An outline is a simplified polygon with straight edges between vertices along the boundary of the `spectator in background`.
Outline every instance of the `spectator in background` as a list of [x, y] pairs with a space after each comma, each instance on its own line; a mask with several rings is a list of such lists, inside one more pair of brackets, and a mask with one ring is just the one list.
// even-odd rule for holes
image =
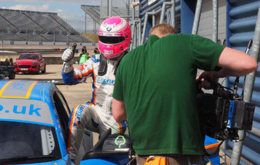
[[[175, 30], [171, 25], [163, 23], [155, 26], [151, 29], [149, 38], [146, 43], [129, 52], [122, 60], [118, 68], [113, 95], [112, 114], [118, 122], [127, 119], [131, 141], [132, 141], [133, 148], [138, 156], [138, 162], [142, 165], [149, 156], [155, 156], [162, 157], [170, 162], [171, 165], [189, 165], [187, 164], [199, 165], [203, 164], [202, 157], [204, 154], [203, 139], [200, 132], [199, 117], [196, 106], [196, 74], [197, 68], [207, 70], [198, 77], [198, 81], [204, 79], [202, 83], [206, 88], [210, 80], [215, 81], [220, 77], [245, 75], [257, 69], [257, 63], [255, 59], [242, 52], [217, 44], [210, 40], [197, 35], [183, 34], [174, 34]], [[223, 69], [217, 71], [213, 71], [217, 65]]]
[[89, 58], [89, 53], [87, 51], [86, 46], [83, 46], [82, 50], [80, 54], [79, 60], [79, 64], [82, 64], [86, 62]]
[[95, 55], [100, 53], [97, 47], [96, 49], [95, 47], [92, 57], [96, 56]]

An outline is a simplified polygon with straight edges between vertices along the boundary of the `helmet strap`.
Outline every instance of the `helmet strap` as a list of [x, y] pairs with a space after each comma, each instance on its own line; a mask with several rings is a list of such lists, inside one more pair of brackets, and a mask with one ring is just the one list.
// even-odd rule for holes
[[107, 59], [101, 52], [100, 57], [100, 62], [99, 66], [98, 75], [101, 76], [105, 75], [107, 71]]
[[119, 65], [120, 62], [124, 56], [124, 55], [128, 53], [128, 51], [123, 52], [118, 58], [120, 59], [118, 59], [118, 63], [117, 63], [114, 71], [114, 75], [116, 75], [117, 69]]
[[[98, 75], [101, 76], [105, 75], [107, 71], [107, 59], [101, 52], [100, 57], [100, 62], [99, 66]], [[117, 61], [116, 67], [115, 68], [114, 73], [116, 76], [116, 72], [118, 67], [121, 60], [124, 56], [124, 55], [128, 53], [128, 51], [124, 51], [126, 52], [121, 53], [121, 55], [115, 58], [109, 60], [113, 61]]]

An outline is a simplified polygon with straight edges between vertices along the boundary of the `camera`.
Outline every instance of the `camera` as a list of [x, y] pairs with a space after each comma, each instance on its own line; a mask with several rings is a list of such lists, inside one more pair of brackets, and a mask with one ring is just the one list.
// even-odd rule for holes
[[202, 135], [207, 135], [213, 138], [220, 140], [239, 140], [238, 134], [238, 130], [252, 130], [252, 125], [255, 106], [254, 104], [242, 101], [241, 97], [234, 93], [229, 89], [224, 87], [219, 84], [216, 84], [213, 90], [213, 94], [205, 93], [200, 90], [197, 95], [197, 103], [199, 114], [200, 123], [201, 131]]

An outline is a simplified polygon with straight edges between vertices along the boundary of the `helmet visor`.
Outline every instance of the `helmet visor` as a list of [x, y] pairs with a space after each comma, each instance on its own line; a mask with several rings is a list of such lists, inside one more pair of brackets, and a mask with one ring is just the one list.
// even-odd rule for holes
[[123, 42], [125, 39], [125, 38], [121, 36], [122, 37], [112, 36], [97, 36], [99, 37], [99, 41], [103, 42], [101, 43], [111, 44], [115, 44]]

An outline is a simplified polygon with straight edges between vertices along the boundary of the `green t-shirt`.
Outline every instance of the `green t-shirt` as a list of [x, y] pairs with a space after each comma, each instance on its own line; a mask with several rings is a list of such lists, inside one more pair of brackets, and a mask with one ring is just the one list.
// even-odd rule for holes
[[198, 114], [195, 101], [196, 91], [195, 79], [197, 68], [208, 70], [214, 69], [217, 63], [224, 46], [219, 45], [208, 39], [196, 35], [178, 34], [171, 34], [160, 39], [156, 36], [151, 36], [147, 42], [127, 54], [121, 61], [117, 72], [113, 96], [116, 99], [124, 101], [125, 105], [130, 135], [135, 152], [139, 155], [158, 154], [176, 154], [199, 155], [203, 154], [203, 142], [200, 133]]

